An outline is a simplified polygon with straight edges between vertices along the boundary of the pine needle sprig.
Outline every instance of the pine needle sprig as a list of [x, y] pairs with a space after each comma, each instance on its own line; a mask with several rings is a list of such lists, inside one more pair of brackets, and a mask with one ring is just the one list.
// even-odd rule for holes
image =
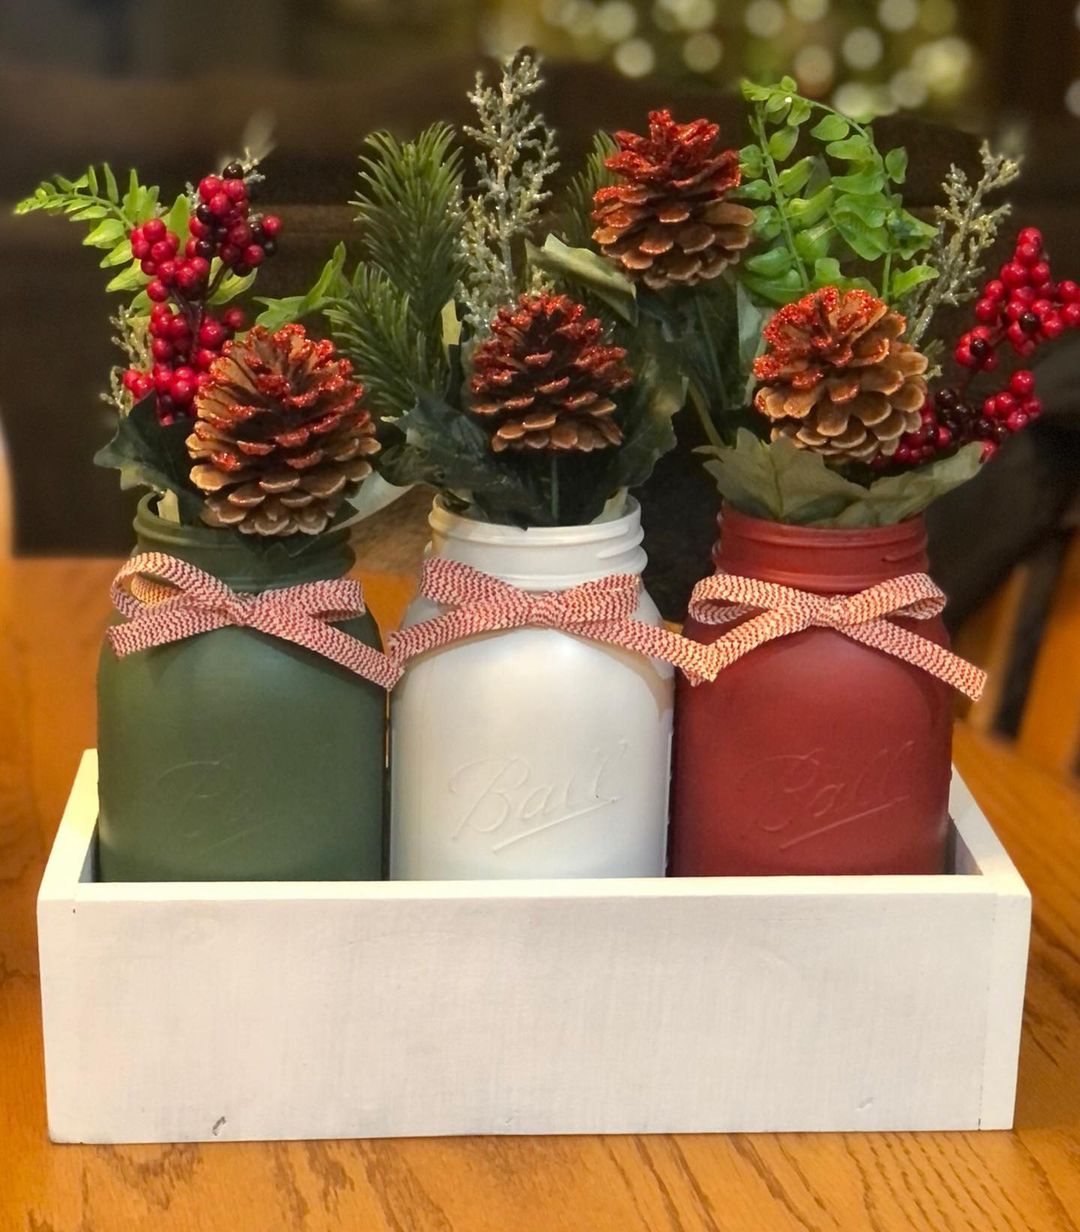
[[558, 167], [556, 138], [541, 114], [533, 109], [532, 100], [543, 84], [539, 61], [526, 51], [504, 61], [498, 86], [487, 86], [481, 73], [468, 97], [477, 112], [478, 123], [464, 129], [480, 148], [476, 159], [479, 193], [467, 203], [461, 235], [461, 253], [465, 271], [458, 288], [473, 335], [482, 336], [498, 308], [514, 299], [519, 291], [516, 257], [520, 240], [527, 236], [540, 218], [540, 208], [550, 195], [546, 182]]
[[454, 131], [449, 125], [437, 122], [412, 142], [401, 143], [386, 132], [375, 133], [365, 141], [369, 153], [361, 155], [358, 192], [351, 203], [358, 208], [357, 221], [364, 225], [364, 240], [371, 260], [386, 273], [394, 285], [407, 296], [418, 328], [432, 334], [444, 305], [451, 299], [464, 268], [459, 239], [463, 219], [461, 153], [454, 145]]
[[911, 322], [905, 339], [916, 346], [928, 330], [937, 311], [944, 306], [955, 306], [969, 301], [977, 294], [983, 270], [982, 256], [994, 243], [1002, 223], [1011, 212], [1011, 205], [1006, 202], [987, 210], [985, 203], [988, 196], [1015, 181], [1021, 172], [1018, 161], [993, 152], [985, 141], [980, 150], [983, 171], [979, 180], [973, 186], [964, 172], [953, 164], [942, 186], [947, 203], [935, 209], [938, 231], [929, 251], [928, 260], [939, 272], [938, 278], [920, 288], [908, 315]]
[[334, 339], [353, 362], [355, 376], [366, 388], [371, 408], [380, 420], [392, 421], [413, 405], [418, 389], [440, 389], [445, 376], [441, 358], [428, 344], [427, 335], [416, 328], [415, 315], [409, 297], [383, 270], [371, 263], [361, 263], [336, 296], [327, 300], [322, 309], [330, 325]]
[[595, 228], [591, 215], [594, 208], [594, 196], [598, 189], [616, 184], [617, 176], [606, 165], [606, 160], [616, 152], [617, 147], [612, 137], [607, 132], [599, 131], [594, 134], [592, 146], [581, 169], [571, 178], [566, 190], [564, 208], [561, 212], [557, 232], [567, 245], [574, 247], [589, 247], [592, 241], [592, 233]]

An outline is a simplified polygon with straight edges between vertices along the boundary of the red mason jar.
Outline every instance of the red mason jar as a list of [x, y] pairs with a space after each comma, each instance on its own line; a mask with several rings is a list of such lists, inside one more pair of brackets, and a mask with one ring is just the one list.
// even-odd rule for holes
[[[938, 873], [944, 871], [951, 764], [951, 688], [923, 670], [828, 629], [814, 628], [761, 645], [721, 672], [715, 682], [692, 686], [680, 678], [675, 723], [671, 874], [691, 875]], [[758, 519], [724, 508], [714, 558], [717, 570], [827, 595], [849, 595], [886, 580], [927, 570], [925, 527], [921, 516], [894, 526], [857, 530], [805, 528]], [[898, 621], [937, 644], [948, 644], [940, 619]], [[699, 641], [712, 642], [734, 625], [704, 625], [690, 618], [684, 631]]]

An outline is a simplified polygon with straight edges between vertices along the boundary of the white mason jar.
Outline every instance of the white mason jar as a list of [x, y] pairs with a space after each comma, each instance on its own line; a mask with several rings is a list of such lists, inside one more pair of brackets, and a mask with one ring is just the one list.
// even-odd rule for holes
[[[391, 701], [391, 878], [398, 879], [526, 878], [663, 876], [665, 869], [674, 670], [666, 663], [553, 629], [529, 627], [483, 634], [411, 659]], [[430, 554], [461, 562], [529, 592], [560, 591], [613, 573], [640, 575], [646, 563], [638, 504], [628, 499], [624, 515], [586, 525], [525, 530], [471, 520], [449, 513], [437, 500], [430, 516]], [[441, 608], [421, 596], [408, 608], [406, 627], [440, 614]], [[635, 617], [660, 625], [657, 607], [642, 588]]]

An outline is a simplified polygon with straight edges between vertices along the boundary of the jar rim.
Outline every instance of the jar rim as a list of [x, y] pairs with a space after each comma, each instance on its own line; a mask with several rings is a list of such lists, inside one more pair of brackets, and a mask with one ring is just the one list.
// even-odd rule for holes
[[558, 546], [599, 543], [624, 537], [640, 524], [640, 503], [628, 494], [625, 501], [624, 512], [618, 516], [583, 524], [543, 527], [522, 527], [486, 522], [450, 511], [441, 496], [436, 496], [428, 518], [432, 530], [448, 537], [486, 545], [520, 545], [525, 542], [541, 546]]
[[721, 533], [726, 526], [742, 538], [785, 546], [804, 546], [808, 548], [843, 548], [874, 545], [885, 547], [895, 544], [908, 544], [925, 538], [925, 521], [921, 513], [895, 524], [863, 527], [830, 527], [795, 525], [743, 513], [725, 501], [717, 518]]

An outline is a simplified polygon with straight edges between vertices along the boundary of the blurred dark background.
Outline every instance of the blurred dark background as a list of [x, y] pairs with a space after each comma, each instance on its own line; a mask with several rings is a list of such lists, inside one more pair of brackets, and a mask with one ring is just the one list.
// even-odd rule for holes
[[[237, 151], [252, 115], [272, 116], [276, 141], [260, 205], [279, 211], [287, 227], [280, 253], [259, 278], [263, 294], [302, 291], [352, 220], [348, 202], [361, 137], [382, 126], [407, 136], [435, 117], [466, 118], [465, 90], [484, 61], [527, 42], [547, 54], [550, 80], [542, 108], [560, 130], [565, 166], [573, 166], [595, 127], [641, 127], [648, 107], [672, 103], [680, 116], [714, 115], [733, 145], [746, 140], [734, 91], [740, 76], [796, 75], [803, 90], [856, 114], [873, 114], [912, 150], [911, 198], [928, 207], [950, 161], [973, 167], [979, 132], [1025, 159], [1025, 176], [1014, 194], [1017, 224], [1042, 227], [1060, 276], [1080, 276], [1080, 242], [1073, 205], [1080, 182], [1080, 10], [1062, 0], [1028, 6], [1010, 0], [529, 0], [39, 0], [5, 0], [0, 7], [0, 264], [5, 293], [0, 321], [0, 413], [14, 488], [16, 545], [20, 553], [120, 553], [128, 548], [132, 499], [117, 494], [115, 476], [91, 466], [92, 453], [110, 433], [111, 412], [98, 398], [113, 356], [105, 275], [76, 225], [38, 215], [15, 218], [9, 207], [52, 172], [76, 175], [91, 161], [136, 167], [169, 196]], [[956, 611], [969, 610], [1021, 553], [1060, 522], [1075, 490], [1076, 351], [1061, 349], [1040, 430], [1010, 443], [992, 468], [935, 516], [936, 553], [948, 572], [950, 555], [985, 558], [975, 582], [952, 578]], [[716, 499], [685, 451], [694, 442], [687, 424], [679, 456], [666, 460], [654, 491], [653, 544], [657, 558], [691, 555], [688, 577], [701, 575]], [[683, 582], [677, 582], [667, 606], [676, 610]], [[974, 543], [972, 518], [985, 529]]]

